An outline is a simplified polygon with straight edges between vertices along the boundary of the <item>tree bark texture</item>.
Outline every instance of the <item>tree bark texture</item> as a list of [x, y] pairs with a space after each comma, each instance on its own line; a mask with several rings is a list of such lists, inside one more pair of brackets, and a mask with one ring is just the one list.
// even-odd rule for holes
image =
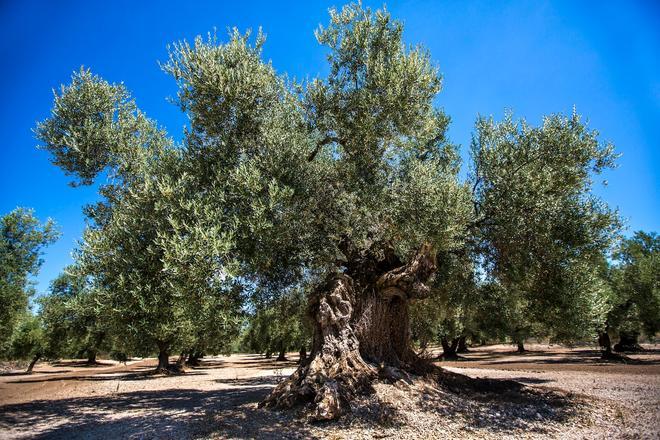
[[278, 385], [268, 397], [262, 402], [260, 406], [286, 408], [306, 403], [308, 416], [311, 420], [331, 420], [339, 417], [348, 410], [350, 400], [358, 394], [372, 391], [371, 382], [380, 376], [391, 379], [400, 374], [400, 370], [414, 371], [418, 358], [411, 346], [410, 339], [408, 305], [410, 300], [427, 296], [430, 290], [425, 284], [436, 270], [435, 255], [429, 246], [423, 246], [408, 264], [389, 267], [385, 264], [373, 265], [377, 270], [352, 273], [340, 273], [333, 276], [310, 297], [308, 312], [314, 324], [312, 347], [310, 355], [287, 380]]
[[26, 371], [27, 374], [32, 374], [34, 366], [35, 366], [38, 361], [41, 357], [40, 353], [39, 355], [35, 355], [31, 362], [30, 362]]
[[458, 346], [456, 352], [459, 353], [465, 353], [469, 352], [468, 347], [466, 341], [466, 336], [461, 336], [458, 341]]
[[441, 339], [441, 344], [443, 348], [443, 353], [438, 357], [442, 360], [458, 360], [457, 350], [459, 343], [459, 338], [453, 338], [450, 342], [444, 335]]
[[620, 332], [619, 342], [613, 347], [615, 352], [639, 352], [644, 350], [638, 342], [638, 334], [630, 333]]
[[156, 370], [158, 372], [164, 372], [166, 373], [170, 372], [169, 354], [168, 349], [168, 345], [164, 343], [158, 343], [159, 352], [158, 355], [158, 364]]

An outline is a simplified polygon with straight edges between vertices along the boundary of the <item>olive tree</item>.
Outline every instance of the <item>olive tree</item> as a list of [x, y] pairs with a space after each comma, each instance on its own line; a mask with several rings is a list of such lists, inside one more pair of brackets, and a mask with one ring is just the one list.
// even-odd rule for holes
[[639, 230], [630, 238], [624, 239], [614, 254], [615, 264], [610, 270], [611, 302], [611, 307], [606, 320], [606, 331], [611, 332], [619, 336], [619, 341], [614, 347], [614, 351], [640, 351], [641, 347], [638, 342], [638, 337], [643, 332], [648, 338], [654, 338], [660, 327], [660, 240], [656, 233], [647, 233]]
[[35, 217], [33, 211], [25, 208], [17, 208], [0, 218], [0, 352], [5, 350], [16, 324], [28, 311], [29, 299], [34, 293], [32, 279], [38, 272], [43, 262], [42, 258], [43, 248], [52, 243], [58, 238], [59, 234], [56, 230], [54, 222], [49, 220], [42, 224]]
[[[157, 342], [179, 334], [178, 301], [186, 296], [178, 280], [190, 269], [198, 280], [234, 282], [278, 296], [299, 285], [310, 285], [306, 308], [313, 332], [310, 356], [289, 379], [275, 388], [262, 405], [281, 408], [308, 402], [311, 419], [324, 420], [340, 417], [356, 394], [367, 390], [377, 377], [399, 377], [401, 373], [426, 371], [411, 343], [409, 305], [448, 290], [433, 279], [450, 261], [448, 255], [466, 253], [473, 256], [465, 272], [478, 265], [490, 282], [521, 285], [535, 318], [552, 317], [561, 321], [561, 307], [582, 307], [584, 301], [573, 287], [545, 293], [544, 284], [569, 266], [607, 245], [615, 215], [590, 194], [592, 176], [613, 163], [612, 147], [601, 144], [576, 116], [550, 115], [537, 129], [508, 118], [501, 123], [479, 119], [473, 147], [473, 179], [461, 181], [458, 148], [447, 139], [448, 117], [434, 103], [443, 81], [425, 49], [403, 43], [403, 26], [384, 10], [372, 11], [355, 4], [330, 12], [330, 23], [316, 31], [317, 40], [328, 50], [329, 76], [298, 84], [281, 75], [260, 54], [266, 38], [233, 31], [225, 44], [213, 36], [175, 44], [163, 68], [179, 83], [178, 104], [191, 120], [181, 149], [154, 148], [166, 144], [164, 136], [124, 97], [125, 89], [94, 79], [58, 114], [41, 126], [41, 137], [58, 164], [87, 180], [110, 164], [124, 184], [112, 187], [110, 208], [98, 207], [106, 224], [85, 237], [92, 254], [105, 256], [96, 262], [101, 280], [114, 280], [107, 290], [115, 293], [128, 322]], [[120, 151], [134, 142], [140, 144], [131, 161]], [[131, 173], [144, 162], [158, 171]], [[546, 262], [554, 265], [552, 272], [544, 270]]]
[[183, 345], [190, 345], [196, 318], [191, 310], [198, 310], [209, 289], [220, 289], [223, 285], [221, 274], [216, 270], [215, 255], [222, 246], [222, 235], [217, 228], [186, 227], [186, 218], [201, 207], [192, 198], [184, 195], [190, 182], [182, 168], [179, 151], [164, 132], [141, 112], [123, 86], [111, 84], [82, 69], [56, 95], [51, 117], [39, 124], [36, 133], [44, 148], [51, 153], [53, 163], [75, 178], [74, 185], [89, 184], [102, 172], [107, 172], [108, 179], [100, 188], [102, 199], [98, 204], [85, 207], [92, 224], [85, 232], [77, 260], [82, 271], [91, 277], [97, 301], [108, 312], [113, 337], [124, 345], [124, 351], [147, 353], [156, 348], [158, 353], [158, 371], [168, 371], [170, 352]]

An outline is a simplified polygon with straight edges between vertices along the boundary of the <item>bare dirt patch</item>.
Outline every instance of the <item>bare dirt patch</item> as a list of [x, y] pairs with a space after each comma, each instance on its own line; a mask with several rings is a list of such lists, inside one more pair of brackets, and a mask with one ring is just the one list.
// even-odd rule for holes
[[656, 348], [633, 357], [645, 363], [632, 365], [599, 362], [597, 350], [583, 348], [569, 349], [561, 347], [531, 346], [528, 354], [514, 355], [510, 346], [493, 346], [473, 349], [463, 361], [439, 363], [449, 370], [475, 378], [512, 379], [525, 385], [518, 390], [462, 391], [420, 378], [411, 381], [401, 380], [394, 384], [376, 383], [373, 394], [361, 398], [354, 406], [352, 415], [333, 423], [309, 424], [299, 418], [297, 411], [275, 411], [260, 409], [256, 406], [276, 384], [295, 369], [295, 362], [277, 362], [253, 355], [206, 358], [199, 367], [191, 368], [183, 375], [165, 376], [148, 374], [157, 364], [153, 359], [130, 362], [126, 365], [103, 360], [103, 365], [88, 366], [76, 361], [38, 364], [33, 375], [8, 374], [0, 376], [0, 438], [365, 438], [557, 438], [658, 438], [660, 422], [660, 352]]

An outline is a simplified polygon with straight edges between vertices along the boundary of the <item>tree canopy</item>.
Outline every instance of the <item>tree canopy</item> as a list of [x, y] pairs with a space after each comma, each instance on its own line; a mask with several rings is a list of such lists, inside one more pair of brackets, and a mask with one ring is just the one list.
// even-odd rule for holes
[[0, 218], [0, 352], [4, 350], [15, 326], [21, 317], [28, 312], [28, 302], [34, 291], [31, 277], [36, 276], [43, 261], [41, 257], [44, 247], [54, 242], [59, 236], [53, 221], [48, 220], [43, 224], [35, 217], [33, 211], [25, 208], [17, 208]]
[[471, 147], [470, 179], [461, 179], [458, 149], [447, 137], [449, 117], [435, 104], [443, 79], [425, 48], [405, 44], [402, 25], [384, 9], [375, 11], [352, 4], [330, 12], [330, 23], [317, 29], [316, 40], [327, 49], [328, 76], [298, 83], [281, 74], [262, 58], [265, 35], [232, 31], [224, 44], [215, 34], [173, 44], [163, 68], [179, 84], [177, 103], [191, 122], [180, 145], [140, 111], [123, 85], [111, 84], [82, 68], [56, 96], [51, 116], [37, 126], [37, 135], [57, 166], [74, 177], [74, 184], [89, 184], [103, 174], [109, 178], [101, 187], [102, 202], [85, 210], [93, 221], [85, 235], [78, 259], [126, 339], [159, 348], [163, 368], [172, 348], [192, 349], [200, 339], [198, 316], [230, 318], [242, 314], [244, 301], [258, 293], [267, 298], [255, 317], [279, 308], [296, 292], [307, 291], [307, 312], [313, 332], [311, 357], [264, 402], [268, 406], [290, 406], [302, 401], [313, 401], [312, 418], [334, 419], [347, 408], [346, 403], [380, 373], [394, 374], [392, 368], [413, 371], [420, 363], [410, 344], [410, 303], [423, 311], [426, 303], [443, 310], [442, 333], [476, 326], [480, 294], [511, 306], [512, 316], [521, 316], [521, 326], [541, 323], [559, 338], [575, 337], [583, 322], [600, 322], [604, 314], [591, 264], [610, 246], [619, 227], [618, 216], [591, 192], [595, 176], [614, 165], [616, 154], [576, 115], [549, 115], [537, 128], [508, 114], [501, 122], [478, 117]]

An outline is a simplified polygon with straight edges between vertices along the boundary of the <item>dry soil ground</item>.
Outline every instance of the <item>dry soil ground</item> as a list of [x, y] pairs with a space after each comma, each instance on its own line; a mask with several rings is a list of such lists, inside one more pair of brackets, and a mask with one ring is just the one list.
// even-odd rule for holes
[[440, 363], [447, 369], [474, 377], [515, 380], [525, 385], [520, 391], [464, 392], [443, 388], [424, 380], [374, 385], [375, 393], [358, 400], [352, 415], [337, 423], [310, 425], [299, 418], [296, 411], [281, 412], [258, 409], [257, 404], [280, 379], [294, 371], [295, 362], [276, 362], [252, 355], [206, 358], [201, 365], [177, 376], [156, 376], [148, 374], [155, 364], [153, 359], [130, 362], [126, 365], [104, 361], [104, 365], [89, 367], [75, 361], [38, 364], [33, 375], [22, 375], [15, 371], [0, 375], [0, 438], [113, 438], [393, 438], [397, 439], [442, 438], [660, 438], [660, 350], [655, 345], [643, 354], [631, 356], [641, 363], [618, 364], [599, 362], [598, 352], [591, 348], [564, 349], [563, 347], [529, 346], [531, 351], [522, 355], [513, 354], [510, 346], [475, 347], [462, 361]]

